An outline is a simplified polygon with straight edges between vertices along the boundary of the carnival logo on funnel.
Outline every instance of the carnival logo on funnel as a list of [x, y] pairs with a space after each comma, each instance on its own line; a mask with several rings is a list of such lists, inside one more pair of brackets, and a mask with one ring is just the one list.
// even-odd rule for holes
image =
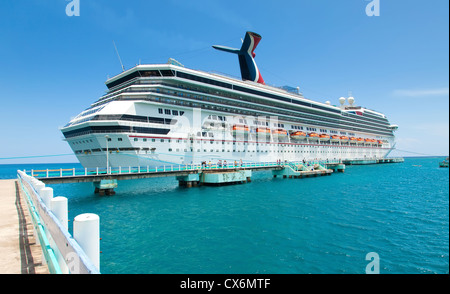
[[255, 62], [254, 58], [256, 55], [254, 51], [258, 45], [262, 37], [258, 34], [253, 32], [247, 32], [243, 41], [241, 49], [237, 49], [223, 46], [214, 45], [213, 48], [223, 51], [231, 53], [237, 54], [239, 59], [241, 74], [243, 80], [248, 80], [262, 84], [266, 84], [263, 79]]

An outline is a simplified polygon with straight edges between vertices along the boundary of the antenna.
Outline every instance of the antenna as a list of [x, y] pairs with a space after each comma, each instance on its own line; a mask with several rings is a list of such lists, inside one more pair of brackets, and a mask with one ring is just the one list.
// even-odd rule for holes
[[120, 63], [123, 71], [125, 71], [123, 64], [118, 51], [115, 43], [113, 39], [113, 41], [114, 47], [118, 57]]

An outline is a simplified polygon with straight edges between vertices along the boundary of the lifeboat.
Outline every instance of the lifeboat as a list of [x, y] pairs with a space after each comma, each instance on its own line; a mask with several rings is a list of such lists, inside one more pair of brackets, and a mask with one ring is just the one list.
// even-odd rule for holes
[[282, 129], [276, 129], [272, 131], [272, 134], [274, 138], [283, 138], [287, 136], [288, 134], [288, 132], [286, 130]]
[[301, 131], [296, 131], [298, 132], [291, 133], [291, 135], [290, 135], [292, 139], [297, 140], [301, 140], [306, 138], [307, 136], [307, 134], [306, 133]]
[[348, 142], [350, 140], [348, 136], [341, 136], [340, 138], [342, 142]]
[[330, 139], [330, 135], [324, 134], [320, 134], [319, 137], [321, 141], [329, 141]]
[[331, 142], [339, 142], [341, 140], [340, 136], [336, 135], [332, 135], [334, 136], [331, 136]]
[[350, 142], [352, 143], [356, 143], [357, 142], [357, 138], [355, 137], [350, 137]]
[[309, 133], [308, 135], [308, 139], [311, 141], [317, 141], [319, 139], [319, 135], [316, 133]]
[[364, 139], [362, 138], [357, 138], [357, 143], [360, 144], [364, 144]]
[[232, 131], [234, 136], [238, 135], [247, 134], [249, 133], [249, 127], [244, 125], [235, 125], [234, 127], [233, 125]]
[[259, 134], [263, 135], [266, 134], [270, 134], [270, 129], [266, 128], [257, 128], [256, 131], [259, 136]]
[[378, 145], [383, 145], [384, 144], [383, 141], [379, 140], [378, 141]]
[[378, 145], [378, 141], [374, 139], [371, 139], [371, 144], [374, 145]]
[[365, 143], [371, 143], [372, 140], [368, 138], [364, 139]]

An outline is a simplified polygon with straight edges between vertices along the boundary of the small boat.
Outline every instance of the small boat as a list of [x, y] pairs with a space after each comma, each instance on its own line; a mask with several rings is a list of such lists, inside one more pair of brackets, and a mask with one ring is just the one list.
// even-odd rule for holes
[[320, 134], [319, 137], [321, 141], [329, 141], [330, 139], [330, 135], [326, 134]]
[[290, 135], [292, 139], [297, 140], [301, 140], [306, 138], [307, 136], [307, 134], [306, 133], [301, 131], [296, 131], [298, 132], [291, 133], [291, 135]]
[[357, 138], [357, 143], [360, 144], [364, 144], [364, 141], [366, 141], [362, 138]]
[[234, 127], [233, 125], [232, 131], [234, 136], [244, 134], [248, 134], [249, 132], [249, 127], [244, 125], [235, 125]]
[[383, 141], [379, 140], [378, 141], [378, 145], [383, 145], [385, 143]]
[[439, 165], [441, 168], [448, 168], [449, 166], [449, 158], [447, 157], [444, 161], [440, 162]]
[[350, 143], [356, 143], [357, 142], [357, 138], [355, 137], [350, 137]]
[[276, 129], [272, 131], [272, 135], [275, 139], [279, 138], [278, 139], [286, 137], [288, 134], [288, 132], [286, 130], [282, 129]]
[[270, 129], [268, 128], [257, 128], [256, 131], [257, 134], [270, 134]]
[[308, 135], [308, 139], [311, 141], [317, 141], [319, 139], [319, 135], [316, 133], [309, 133]]
[[337, 135], [333, 135], [332, 137], [331, 135], [331, 142], [339, 142], [341, 139], [341, 137]]
[[341, 136], [340, 138], [342, 142], [347, 142], [351, 139], [347, 136]]

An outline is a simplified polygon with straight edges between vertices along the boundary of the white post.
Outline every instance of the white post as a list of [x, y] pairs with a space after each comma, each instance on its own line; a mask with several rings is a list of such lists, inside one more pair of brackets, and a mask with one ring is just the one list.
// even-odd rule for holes
[[41, 191], [44, 187], [45, 189], [45, 184], [39, 181], [37, 181], [34, 183], [34, 187], [39, 196], [41, 195]]
[[52, 199], [51, 200], [51, 210], [62, 225], [67, 231], [68, 229], [68, 199], [65, 197], [59, 196]]
[[[63, 228], [67, 231], [68, 229], [68, 201], [66, 197], [57, 196], [51, 200], [51, 210], [52, 212], [61, 224]], [[70, 271], [66, 263], [65, 259], [57, 249], [55, 253], [57, 260], [63, 274], [69, 274]], [[53, 246], [56, 246], [52, 240], [51, 248], [56, 248]]]
[[39, 193], [41, 198], [48, 209], [51, 209], [51, 203], [53, 196], [53, 189], [48, 187], [45, 187], [41, 188]]
[[100, 272], [100, 235], [99, 237], [100, 229], [100, 223], [99, 216], [91, 213], [87, 213], [76, 216], [74, 221], [73, 228], [74, 239], [76, 240], [92, 263]]

